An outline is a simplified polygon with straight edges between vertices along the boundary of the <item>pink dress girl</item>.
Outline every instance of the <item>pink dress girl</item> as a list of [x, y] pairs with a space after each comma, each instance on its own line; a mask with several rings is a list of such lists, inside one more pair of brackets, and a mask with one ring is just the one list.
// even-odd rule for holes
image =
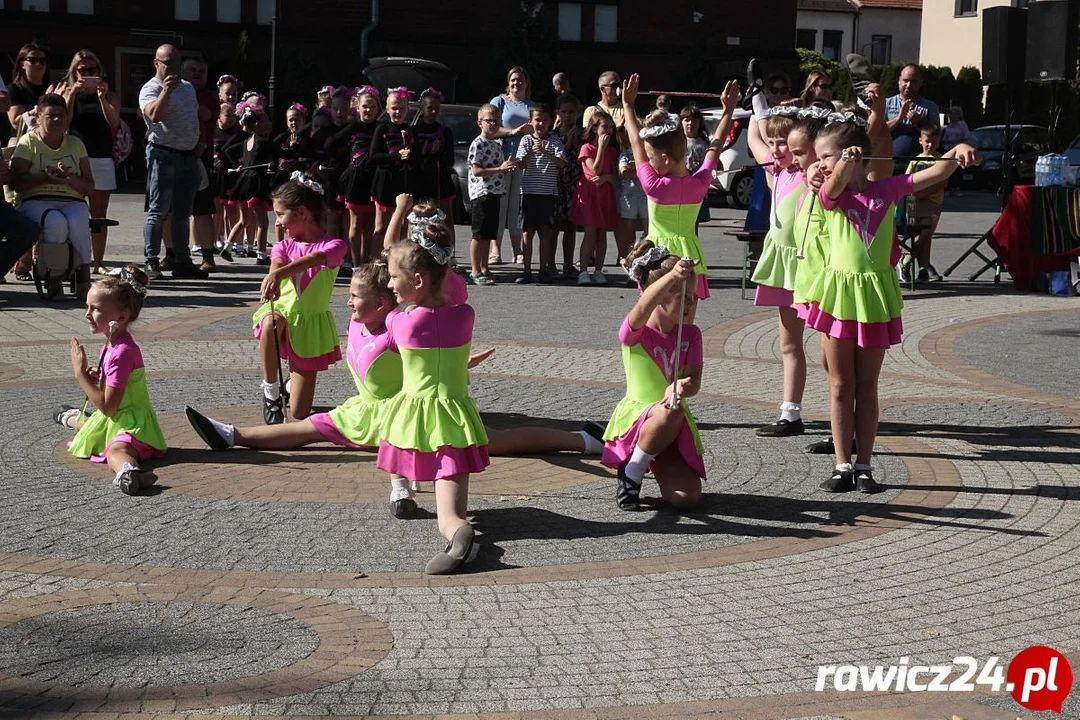
[[593, 182], [598, 176], [615, 174], [618, 157], [618, 149], [609, 146], [604, 155], [600, 173], [590, 172], [586, 161], [594, 161], [598, 153], [597, 144], [589, 142], [582, 145], [578, 157], [578, 163], [582, 172], [571, 207], [570, 216], [571, 221], [579, 226], [603, 229], [615, 229], [618, 224], [618, 209], [614, 184], [607, 182], [599, 183]]
[[649, 163], [638, 163], [636, 169], [637, 176], [648, 200], [649, 216], [649, 233], [647, 238], [657, 245], [667, 248], [672, 255], [695, 261], [696, 288], [695, 293], [699, 299], [709, 298], [710, 294], [707, 282], [707, 269], [703, 252], [695, 227], [700, 207], [706, 196], [712, 180], [712, 173], [717, 164], [713, 154], [707, 155], [703, 163], [693, 174], [681, 177], [670, 175], [660, 176]]

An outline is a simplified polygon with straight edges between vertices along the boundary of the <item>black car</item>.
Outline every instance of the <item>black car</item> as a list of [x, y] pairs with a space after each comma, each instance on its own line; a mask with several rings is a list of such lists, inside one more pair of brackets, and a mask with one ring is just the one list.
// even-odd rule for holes
[[[454, 183], [456, 196], [454, 210], [454, 221], [459, 224], [467, 224], [471, 222], [468, 207], [468, 183], [469, 165], [467, 161], [468, 150], [472, 142], [479, 134], [478, 118], [479, 104], [446, 104], [441, 105], [439, 120], [451, 130], [455, 145]], [[419, 109], [414, 109], [408, 123], [413, 125], [419, 120], [420, 114]]]
[[[1002, 180], [1002, 162], [1006, 141], [1004, 124], [976, 128], [967, 142], [977, 148], [982, 156], [982, 164], [977, 167], [960, 170], [954, 175], [962, 187], [971, 187], [996, 191], [1000, 189]], [[1012, 184], [1033, 184], [1035, 177], [1035, 165], [1039, 156], [1050, 152], [1050, 137], [1047, 128], [1032, 125], [1010, 126], [1012, 155], [1011, 180]]]

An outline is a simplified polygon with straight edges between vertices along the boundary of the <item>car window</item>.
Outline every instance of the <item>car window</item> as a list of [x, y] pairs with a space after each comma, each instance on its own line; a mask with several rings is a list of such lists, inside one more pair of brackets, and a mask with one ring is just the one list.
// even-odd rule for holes
[[993, 128], [981, 128], [975, 130], [972, 135], [972, 142], [977, 149], [984, 150], [1004, 150], [1004, 133], [1003, 129]]
[[456, 145], [469, 145], [479, 135], [480, 131], [477, 122], [477, 109], [467, 108], [456, 108], [452, 110], [444, 108], [441, 120], [450, 130]]
[[1048, 149], [1049, 143], [1048, 132], [1042, 128], [1025, 128], [1021, 130], [1018, 140], [1018, 147], [1023, 148], [1029, 146], [1039, 152], [1043, 152]]

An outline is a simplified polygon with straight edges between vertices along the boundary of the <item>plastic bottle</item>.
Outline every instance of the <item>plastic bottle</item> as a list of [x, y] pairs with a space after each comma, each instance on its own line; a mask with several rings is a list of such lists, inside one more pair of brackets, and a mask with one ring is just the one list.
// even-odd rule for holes
[[1045, 187], [1048, 183], [1048, 156], [1039, 156], [1036, 161], [1035, 174], [1035, 185], [1038, 187]]
[[1053, 178], [1051, 184], [1057, 186], [1065, 186], [1065, 167], [1067, 159], [1063, 154], [1053, 154]]

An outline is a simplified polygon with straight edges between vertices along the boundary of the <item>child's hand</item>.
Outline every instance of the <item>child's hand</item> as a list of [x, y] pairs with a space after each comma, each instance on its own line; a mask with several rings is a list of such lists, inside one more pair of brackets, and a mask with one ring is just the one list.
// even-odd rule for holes
[[82, 345], [78, 342], [76, 338], [72, 337], [70, 345], [71, 360], [74, 373], [78, 375], [85, 373], [88, 364], [85, 350]]
[[684, 258], [671, 269], [670, 274], [678, 280], [685, 281], [694, 277], [694, 271], [695, 261]]
[[412, 195], [407, 193], [403, 193], [396, 196], [396, 208], [403, 211], [409, 210], [414, 205], [414, 199]]
[[877, 83], [872, 83], [865, 88], [864, 93], [865, 98], [869, 101], [872, 108], [876, 112], [884, 112], [885, 95], [882, 91], [881, 86]]
[[399, 150], [399, 158], [404, 161], [409, 159], [410, 154], [410, 150], [408, 147], [404, 147]]
[[264, 279], [261, 285], [260, 294], [262, 302], [267, 302], [278, 299], [280, 295], [280, 281], [275, 271], [271, 270]]
[[841, 160], [850, 163], [857, 164], [862, 161], [863, 150], [860, 146], [852, 146], [842, 151]]
[[637, 99], [640, 78], [638, 74], [634, 72], [628, 79], [623, 82], [622, 93], [623, 105], [626, 107], [632, 107]]
[[982, 159], [977, 149], [967, 144], [961, 143], [953, 148], [952, 152], [953, 156], [957, 161], [960, 168], [968, 168], [981, 164]]
[[664, 398], [665, 405], [670, 401], [673, 388], [676, 393], [676, 398], [681, 402], [683, 396], [690, 381], [689, 377], [685, 378], [680, 378], [673, 383], [669, 383], [666, 388]]
[[607, 134], [599, 134], [597, 138], [597, 146], [598, 150], [606, 147], [610, 142], [611, 136]]
[[480, 352], [470, 355], [468, 363], [468, 368], [472, 369], [490, 357], [495, 352], [496, 348], [492, 347]]
[[740, 88], [739, 84], [735, 79], [726, 83], [722, 94], [721, 101], [726, 113], [732, 113], [737, 106], [740, 96]]
[[821, 188], [825, 181], [824, 169], [820, 162], [815, 162], [807, 168], [807, 177], [810, 187], [816, 192]]
[[499, 169], [505, 172], [513, 171], [517, 165], [516, 161], [512, 159], [508, 159], [503, 162]]

